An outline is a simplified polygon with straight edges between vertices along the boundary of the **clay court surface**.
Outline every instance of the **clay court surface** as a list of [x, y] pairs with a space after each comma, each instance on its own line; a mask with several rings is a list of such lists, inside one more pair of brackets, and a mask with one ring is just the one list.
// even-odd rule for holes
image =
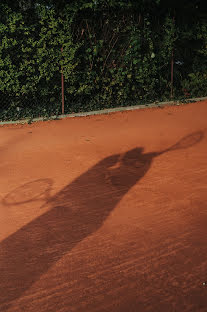
[[30, 125], [0, 126], [0, 312], [17, 312], [154, 312], [207, 311], [207, 132], [207, 101], [184, 105], [152, 109], [148, 109], [112, 114], [35, 123]]

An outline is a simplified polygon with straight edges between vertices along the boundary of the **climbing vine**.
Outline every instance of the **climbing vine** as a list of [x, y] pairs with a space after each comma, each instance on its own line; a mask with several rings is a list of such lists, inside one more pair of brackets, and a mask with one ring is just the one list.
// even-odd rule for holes
[[20, 0], [18, 5], [6, 0], [0, 4], [0, 119], [5, 120], [28, 117], [47, 116], [61, 113], [61, 72], [63, 72], [65, 87], [65, 113], [110, 107], [139, 104], [148, 101], [165, 100], [170, 99], [172, 51], [174, 59], [174, 80], [173, 85], [175, 97], [203, 96], [207, 93], [207, 28], [206, 16], [200, 15], [201, 10], [204, 15], [205, 9], [200, 10], [198, 16], [190, 14], [197, 8], [186, 3], [184, 18], [181, 8], [173, 3], [172, 7], [167, 6], [162, 0], [119, 1], [115, 0], [74, 0], [69, 3], [63, 0], [58, 2], [52, 1], [36, 1], [29, 3]]

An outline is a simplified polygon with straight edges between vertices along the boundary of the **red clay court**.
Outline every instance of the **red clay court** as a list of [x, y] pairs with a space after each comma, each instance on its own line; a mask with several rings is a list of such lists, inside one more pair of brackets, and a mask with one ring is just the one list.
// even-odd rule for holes
[[207, 132], [207, 101], [185, 105], [125, 112], [112, 114], [35, 123], [30, 125], [20, 125], [4, 126], [0, 128], [0, 263], [0, 312], [148, 312], [207, 311]]

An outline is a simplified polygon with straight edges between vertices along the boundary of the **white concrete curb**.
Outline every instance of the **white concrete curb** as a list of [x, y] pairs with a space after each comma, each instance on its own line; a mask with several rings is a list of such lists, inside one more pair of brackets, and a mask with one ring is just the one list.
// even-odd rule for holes
[[[30, 122], [36, 122], [40, 121], [60, 119], [76, 117], [82, 117], [86, 116], [97, 115], [108, 114], [116, 112], [128, 111], [141, 109], [148, 108], [156, 108], [165, 106], [180, 105], [184, 104], [180, 101], [169, 101], [167, 102], [157, 102], [141, 105], [130, 106], [124, 107], [120, 107], [108, 109], [98, 110], [99, 111], [84, 112], [69, 114], [54, 116], [52, 116], [48, 118], [41, 117], [32, 119], [30, 118], [14, 121], [4, 121], [0, 122], [0, 125], [15, 124], [24, 124]], [[207, 100], [207, 97], [200, 97], [202, 98], [198, 98], [186, 99], [186, 104], [192, 102], [196, 102], [204, 100]]]

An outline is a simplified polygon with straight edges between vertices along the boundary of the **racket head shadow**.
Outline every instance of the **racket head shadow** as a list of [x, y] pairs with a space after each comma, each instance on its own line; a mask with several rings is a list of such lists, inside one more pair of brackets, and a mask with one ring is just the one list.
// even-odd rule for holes
[[186, 149], [191, 147], [201, 142], [204, 137], [204, 131], [196, 131], [186, 136], [181, 139], [175, 144], [160, 153], [160, 154], [171, 151]]
[[2, 199], [2, 203], [7, 206], [14, 205], [20, 205], [36, 201], [42, 201], [42, 200], [46, 201], [50, 197], [50, 193], [52, 189], [53, 182], [51, 179], [47, 178], [48, 179], [38, 179], [24, 184], [19, 187], [16, 188], [9, 193]]

